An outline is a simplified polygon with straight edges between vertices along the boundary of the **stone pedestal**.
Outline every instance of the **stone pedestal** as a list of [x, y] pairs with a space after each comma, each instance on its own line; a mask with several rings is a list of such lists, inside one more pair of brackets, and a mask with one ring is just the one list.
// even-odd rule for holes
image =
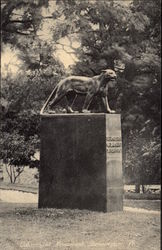
[[123, 193], [122, 170], [122, 152], [121, 129], [120, 114], [91, 114], [60, 114], [56, 115], [44, 114], [41, 117], [41, 153], [40, 157], [41, 163], [40, 172], [39, 195], [39, 208], [49, 207], [50, 208], [75, 208], [109, 212], [114, 211], [119, 211], [123, 210]]

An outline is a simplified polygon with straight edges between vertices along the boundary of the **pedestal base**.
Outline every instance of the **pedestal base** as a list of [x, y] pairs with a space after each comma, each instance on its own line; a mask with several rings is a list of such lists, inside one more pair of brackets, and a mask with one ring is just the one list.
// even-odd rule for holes
[[97, 211], [119, 211], [123, 210], [123, 194], [122, 171], [122, 153], [121, 132], [120, 115], [116, 114], [65, 114], [53, 115], [43, 114], [41, 122], [41, 159], [39, 193], [39, 208], [49, 207], [50, 208], [70, 208], [87, 209]]

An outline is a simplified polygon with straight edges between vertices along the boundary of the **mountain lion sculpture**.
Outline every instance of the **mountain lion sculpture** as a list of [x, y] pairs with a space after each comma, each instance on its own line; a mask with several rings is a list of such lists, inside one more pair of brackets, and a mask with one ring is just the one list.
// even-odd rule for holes
[[[88, 109], [91, 102], [94, 96], [100, 96], [102, 99], [107, 113], [115, 113], [115, 111], [110, 109], [108, 99], [108, 89], [114, 86], [114, 81], [117, 77], [115, 72], [111, 69], [105, 69], [107, 70], [103, 70], [101, 74], [93, 77], [77, 76], [70, 76], [62, 80], [58, 83], [54, 89], [46, 102], [43, 107], [41, 111], [42, 114], [45, 108], [48, 104], [49, 103], [50, 108], [52, 108], [57, 104], [61, 101], [60, 100], [70, 92], [74, 92], [75, 94], [75, 99], [77, 95], [81, 94], [86, 96], [85, 99], [84, 104], [82, 108], [82, 112], [89, 112]], [[75, 111], [72, 110], [72, 104], [74, 103], [74, 99], [72, 103], [71, 104], [68, 100], [67, 111], [67, 112], [71, 113]]]

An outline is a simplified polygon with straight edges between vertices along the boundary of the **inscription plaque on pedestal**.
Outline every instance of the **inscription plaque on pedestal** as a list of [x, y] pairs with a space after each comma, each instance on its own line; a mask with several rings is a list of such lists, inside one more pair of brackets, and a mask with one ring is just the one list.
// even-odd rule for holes
[[70, 208], [89, 209], [89, 210], [109, 212], [114, 211], [121, 211], [123, 208], [123, 194], [122, 171], [122, 151], [121, 128], [120, 115], [116, 114], [90, 114], [50, 114], [43, 114], [41, 117], [41, 153], [40, 157], [41, 163], [40, 171], [39, 194], [39, 207]]
[[121, 128], [120, 115], [106, 115], [106, 165], [106, 169], [107, 191], [107, 211], [118, 211], [123, 210], [123, 190], [122, 169], [122, 147]]

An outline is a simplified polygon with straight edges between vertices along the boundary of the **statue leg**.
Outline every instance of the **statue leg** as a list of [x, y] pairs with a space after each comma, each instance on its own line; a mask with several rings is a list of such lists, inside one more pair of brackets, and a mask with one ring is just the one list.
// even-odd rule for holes
[[86, 112], [90, 112], [88, 109], [91, 102], [93, 98], [94, 94], [87, 94], [85, 99], [84, 104], [82, 108], [82, 112], [85, 113]]
[[76, 99], [77, 95], [75, 92], [70, 92], [66, 94], [67, 103], [67, 107], [66, 108], [68, 113], [74, 113], [73, 109], [72, 108], [73, 105]]
[[64, 92], [60, 93], [61, 94], [58, 93], [57, 92], [54, 98], [49, 105], [51, 109], [53, 107], [60, 102], [60, 100], [67, 94]]
[[108, 98], [109, 97], [105, 96], [103, 97], [102, 98], [103, 102], [107, 112], [110, 113], [115, 113], [115, 111], [110, 109], [109, 105]]

